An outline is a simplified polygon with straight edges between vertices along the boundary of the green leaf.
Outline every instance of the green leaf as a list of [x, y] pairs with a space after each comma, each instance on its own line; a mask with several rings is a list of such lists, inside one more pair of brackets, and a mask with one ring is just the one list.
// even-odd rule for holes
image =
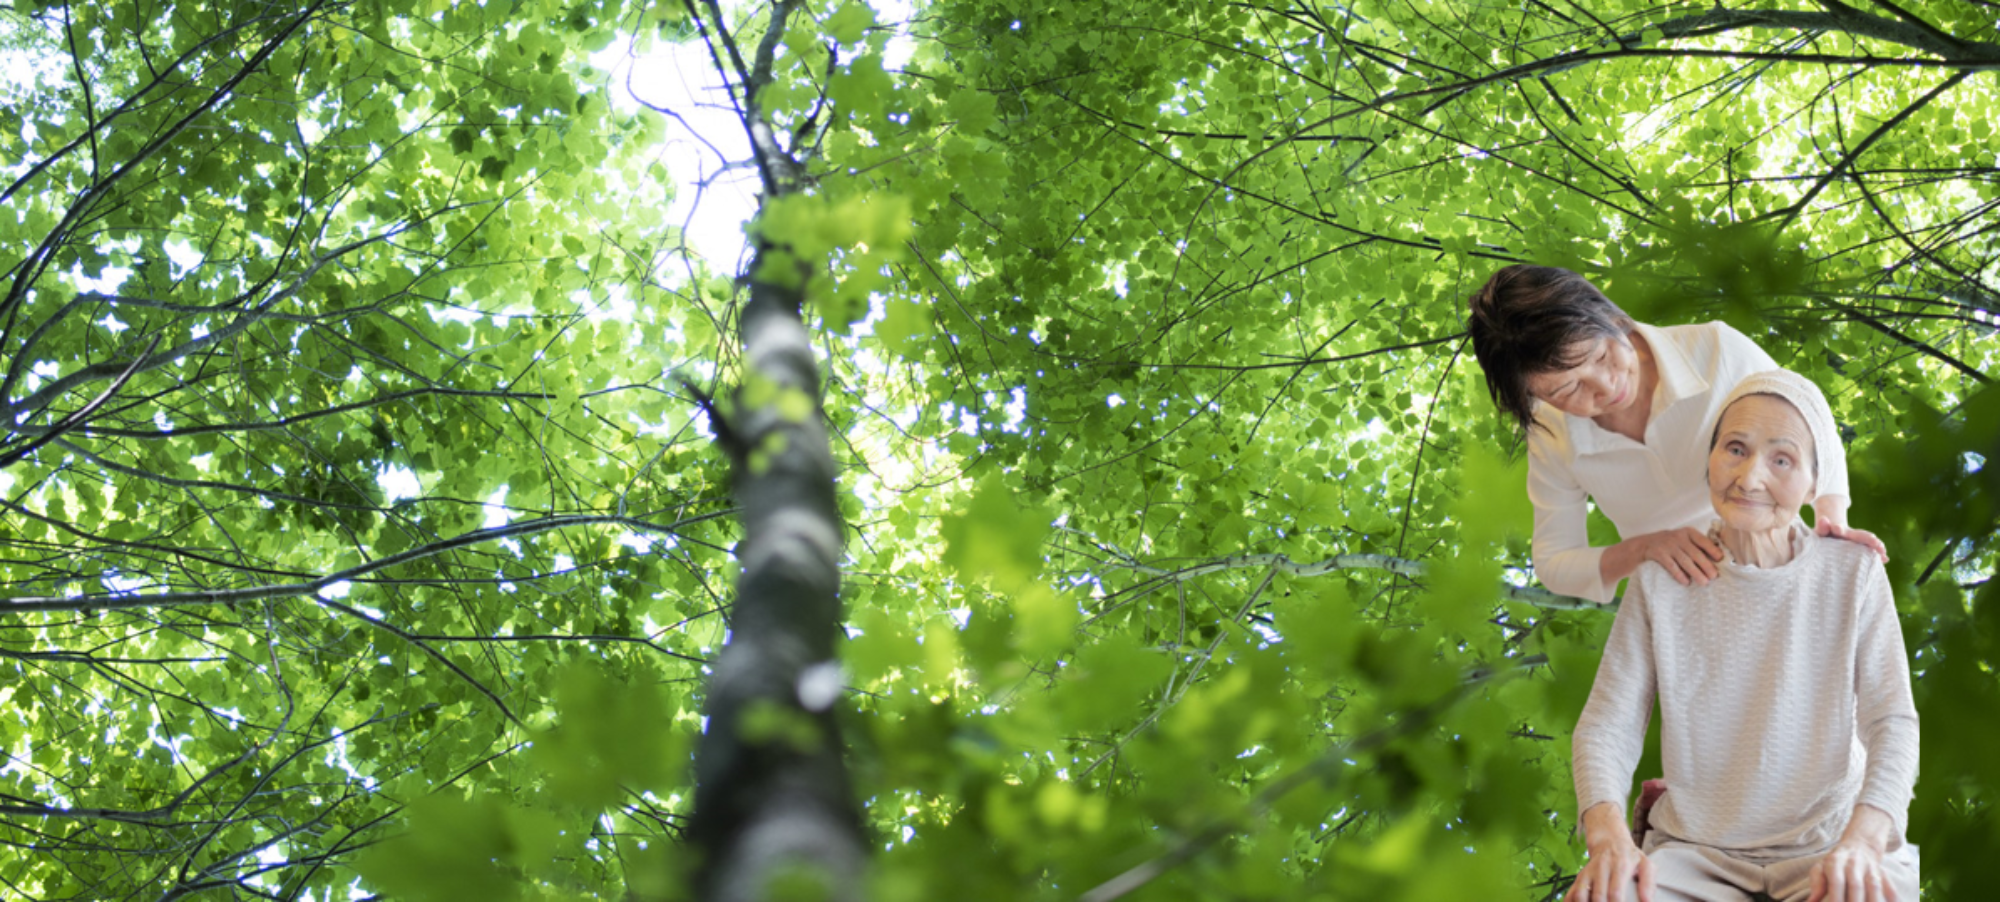
[[872, 9], [864, 3], [848, 0], [841, 4], [840, 8], [826, 20], [826, 32], [836, 41], [842, 44], [853, 44], [860, 40], [866, 30], [875, 24], [875, 18]]
[[1004, 592], [1030, 587], [1042, 564], [1042, 543], [1051, 519], [1043, 510], [1025, 504], [996, 477], [990, 477], [979, 484], [962, 512], [947, 515], [941, 525], [941, 533], [946, 543], [943, 560], [967, 581], [990, 580]]
[[469, 800], [451, 793], [421, 798], [410, 804], [407, 832], [394, 841], [366, 851], [356, 865], [365, 882], [414, 901], [474, 898], [501, 900], [521, 898], [523, 888], [512, 872], [520, 866], [546, 860], [558, 829], [548, 816], [506, 806], [491, 798]]

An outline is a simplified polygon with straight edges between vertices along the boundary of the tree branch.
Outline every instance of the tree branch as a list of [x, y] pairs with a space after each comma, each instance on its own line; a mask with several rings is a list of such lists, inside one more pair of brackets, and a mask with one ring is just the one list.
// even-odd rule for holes
[[155, 594], [109, 593], [80, 595], [0, 598], [0, 613], [23, 611], [80, 611], [150, 609], [212, 604], [234, 604], [253, 600], [313, 595], [334, 583], [355, 581], [369, 574], [459, 548], [566, 528], [596, 525], [616, 525], [642, 532], [672, 534], [686, 526], [735, 513], [734, 508], [690, 517], [665, 525], [615, 515], [570, 515], [550, 517], [477, 530], [364, 563], [303, 582], [243, 588], [172, 592]]
[[134, 375], [139, 361], [158, 344], [159, 336], [155, 336], [145, 352], [113, 380], [111, 384], [93, 400], [49, 427], [40, 436], [29, 441], [21, 448], [0, 455], [0, 471], [14, 463], [86, 422], [92, 414], [113, 397]]
[[[1309, 562], [1298, 562], [1281, 553], [1233, 555], [1172, 569], [1156, 567], [1130, 558], [1109, 562], [1105, 566], [1146, 574], [1152, 578], [1107, 596], [1106, 601], [1135, 592], [1135, 598], [1118, 600], [1119, 607], [1164, 586], [1227, 570], [1267, 568], [1301, 578], [1317, 577], [1343, 570], [1381, 570], [1418, 581], [1428, 573], [1429, 565], [1424, 561], [1372, 553], [1344, 554]], [[1504, 584], [1496, 587], [1496, 593], [1508, 600], [1521, 602], [1552, 610], [1616, 610], [1617, 602], [1602, 605], [1589, 600], [1556, 594], [1542, 588]], [[1116, 606], [1096, 612], [1082, 624], [1086, 626], [1116, 610]]]
[[1970, 70], [1962, 70], [1955, 73], [1884, 122], [1868, 135], [1810, 187], [1795, 203], [1763, 215], [1760, 219], [1776, 217], [1780, 220], [1776, 230], [1782, 231], [1828, 186], [1846, 173], [1860, 156], [1874, 144], [1932, 101], [1971, 76]]

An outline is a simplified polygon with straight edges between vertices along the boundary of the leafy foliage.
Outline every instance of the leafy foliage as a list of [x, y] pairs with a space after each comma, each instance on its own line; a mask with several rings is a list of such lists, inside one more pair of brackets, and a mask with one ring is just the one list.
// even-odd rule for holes
[[[30, 151], [4, 174], [4, 323], [0, 648], [1, 880], [19, 898], [343, 897], [354, 884], [399, 898], [676, 896], [694, 863], [681, 836], [694, 797], [687, 760], [733, 596], [731, 472], [703, 398], [811, 415], [816, 402], [758, 382], [738, 349], [743, 290], [691, 255], [664, 211], [679, 178], [659, 164], [670, 115], [625, 112], [587, 56], [619, 39], [696, 41], [728, 73], [735, 48], [772, 47], [770, 79], [744, 116], [804, 163], [800, 193], [766, 204], [759, 233], [790, 254], [747, 275], [799, 284], [816, 332], [846, 535], [843, 736], [875, 848], [870, 898], [1556, 898], [1579, 865], [1567, 747], [1610, 615], [1532, 588], [1516, 440], [1488, 402], [1459, 327], [1463, 300], [1497, 264], [1525, 259], [1579, 268], [1646, 321], [1728, 320], [1825, 388], [1849, 437], [1858, 524], [1886, 536], [1928, 738], [1911, 828], [1935, 892], [1978, 898], [1993, 830], [1997, 496], [1995, 167], [1990, 149], [2000, 13], [1981, 3], [1532, 6], [929, 2], [898, 23], [853, 0], [801, 4], [772, 39], [769, 6], [374, 3], [20, 5], [0, 40], [33, 77], [1, 86], [0, 131]], [[786, 736], [776, 711], [743, 722]]]

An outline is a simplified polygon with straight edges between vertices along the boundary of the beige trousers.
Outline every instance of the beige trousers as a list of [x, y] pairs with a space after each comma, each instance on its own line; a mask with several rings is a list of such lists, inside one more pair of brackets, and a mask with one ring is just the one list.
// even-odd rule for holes
[[[1811, 869], [1824, 855], [1814, 855], [1759, 864], [1736, 859], [1710, 847], [1668, 840], [1657, 836], [1648, 837], [1645, 852], [1654, 865], [1656, 889], [1655, 902], [1743, 902], [1759, 891], [1781, 902], [1805, 902], [1811, 891]], [[1905, 843], [1884, 857], [1885, 870], [1899, 902], [1917, 902], [1920, 888], [1918, 847]]]

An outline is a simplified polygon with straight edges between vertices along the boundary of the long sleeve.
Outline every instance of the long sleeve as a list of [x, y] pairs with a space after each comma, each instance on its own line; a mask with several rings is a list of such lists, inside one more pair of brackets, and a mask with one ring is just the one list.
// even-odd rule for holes
[[1881, 562], [1868, 554], [1860, 587], [1855, 674], [1856, 727], [1867, 753], [1867, 763], [1859, 801], [1881, 809], [1893, 818], [1898, 835], [1906, 835], [1908, 807], [1912, 798], [1919, 757], [1919, 723], [1912, 696], [1908, 657], [1896, 614], [1893, 596]]
[[1563, 463], [1555, 459], [1543, 442], [1532, 436], [1528, 442], [1528, 468], [1527, 491], [1535, 512], [1532, 550], [1537, 578], [1551, 591], [1595, 601], [1600, 604], [1611, 602], [1614, 586], [1606, 586], [1599, 570], [1605, 549], [1588, 545], [1586, 492]]
[[1572, 742], [1572, 766], [1576, 787], [1579, 816], [1596, 804], [1609, 801], [1625, 807], [1635, 769], [1642, 754], [1656, 690], [1656, 672], [1654, 664], [1649, 608], [1636, 578], [1614, 621], [1588, 700], [1577, 725]]

